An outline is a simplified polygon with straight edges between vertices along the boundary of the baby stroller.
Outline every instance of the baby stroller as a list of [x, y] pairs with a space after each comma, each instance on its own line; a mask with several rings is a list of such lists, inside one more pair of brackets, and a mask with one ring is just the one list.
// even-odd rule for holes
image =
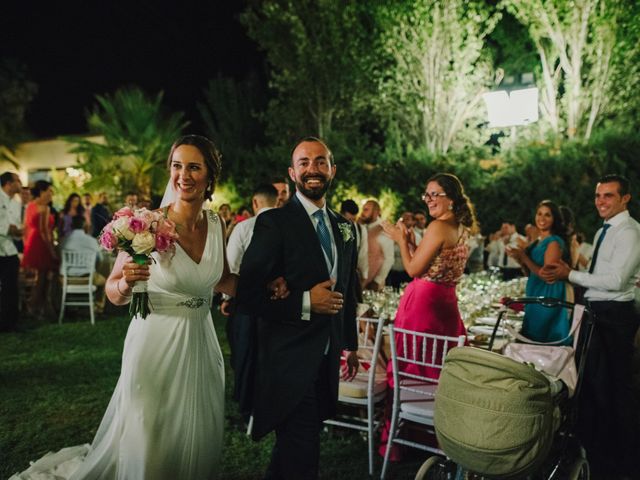
[[541, 371], [531, 363], [523, 363], [491, 351], [497, 334], [509, 308], [502, 308], [498, 316], [487, 350], [473, 347], [463, 347], [450, 350], [445, 361], [435, 399], [434, 423], [438, 441], [447, 458], [432, 456], [422, 466], [415, 479], [531, 479], [586, 480], [590, 479], [589, 466], [584, 450], [575, 435], [576, 414], [582, 374], [592, 329], [591, 312], [583, 306], [551, 298], [522, 297], [506, 302], [505, 307], [518, 305], [537, 304], [549, 308], [564, 308], [574, 321], [571, 331], [574, 337], [573, 347], [547, 346], [543, 348], [561, 348], [575, 354], [575, 391], [570, 390], [562, 381]]

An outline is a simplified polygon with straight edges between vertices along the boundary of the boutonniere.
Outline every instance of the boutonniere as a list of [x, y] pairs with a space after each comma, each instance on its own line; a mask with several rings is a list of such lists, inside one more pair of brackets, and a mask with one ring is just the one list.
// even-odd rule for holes
[[350, 224], [348, 223], [338, 223], [338, 227], [342, 235], [344, 243], [348, 242], [354, 238], [354, 236], [352, 228]]

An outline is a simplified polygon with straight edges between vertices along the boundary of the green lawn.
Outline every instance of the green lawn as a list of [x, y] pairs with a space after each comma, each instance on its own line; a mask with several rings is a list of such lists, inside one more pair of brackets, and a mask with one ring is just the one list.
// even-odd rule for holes
[[[52, 324], [14, 334], [0, 334], [0, 480], [28, 467], [28, 462], [63, 447], [91, 442], [111, 395], [119, 374], [123, 342], [128, 325], [127, 317], [123, 313], [98, 318], [95, 327], [79, 315], [62, 325]], [[232, 389], [232, 380], [228, 363], [229, 349], [225, 334], [224, 319], [214, 314], [214, 320], [221, 345], [227, 361], [227, 405], [224, 452], [221, 478], [225, 480], [256, 480], [261, 478], [268, 462], [273, 440], [271, 436], [259, 443], [253, 442], [244, 435], [244, 426], [229, 393]], [[335, 480], [345, 479], [352, 480], [367, 478], [367, 444], [355, 431], [334, 430], [330, 433], [323, 432], [321, 458], [321, 478]], [[425, 457], [421, 452], [399, 465], [392, 465], [388, 478], [393, 479], [412, 479]], [[381, 461], [376, 459], [378, 473]]]

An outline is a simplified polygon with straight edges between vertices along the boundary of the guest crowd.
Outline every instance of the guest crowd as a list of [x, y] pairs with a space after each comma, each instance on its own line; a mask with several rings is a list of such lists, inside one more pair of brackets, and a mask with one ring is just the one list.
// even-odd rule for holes
[[[334, 283], [300, 290], [295, 282], [303, 273], [292, 273], [290, 264], [273, 266], [287, 281], [273, 286], [273, 295], [298, 297], [303, 309], [295, 314], [306, 320], [321, 296], [327, 306], [322, 315], [350, 315], [348, 294], [349, 274], [336, 270], [338, 235], [353, 239], [354, 294], [361, 302], [363, 290], [381, 291], [385, 286], [403, 290], [395, 321], [395, 326], [448, 336], [466, 335], [466, 330], [457, 305], [456, 286], [463, 274], [491, 268], [506, 280], [527, 275], [526, 295], [584, 303], [595, 313], [595, 326], [587, 359], [579, 416], [580, 437], [595, 472], [610, 478], [634, 475], [634, 459], [640, 449], [639, 400], [631, 380], [639, 320], [637, 303], [640, 268], [640, 225], [627, 211], [633, 189], [625, 177], [608, 174], [594, 182], [596, 214], [604, 221], [596, 233], [576, 231], [571, 208], [543, 198], [531, 208], [531, 221], [520, 233], [512, 220], [505, 218], [500, 229], [484, 237], [480, 232], [472, 202], [458, 177], [443, 172], [423, 181], [425, 210], [403, 211], [395, 221], [383, 218], [381, 204], [372, 198], [359, 205], [353, 199], [342, 199], [337, 221], [325, 206], [324, 195], [331, 179], [332, 158], [325, 144], [313, 138], [299, 142], [294, 152], [310, 156], [308, 164], [293, 158], [289, 177], [277, 176], [257, 186], [247, 205], [233, 211], [228, 203], [220, 206], [217, 213], [224, 226], [228, 272], [239, 276], [238, 298], [224, 294], [219, 308], [229, 318], [228, 329], [235, 380], [234, 396], [247, 418], [255, 411], [250, 340], [260, 306], [254, 305], [241, 295], [266, 286], [253, 277], [270, 279], [260, 263], [267, 253], [256, 248], [286, 248], [287, 241], [272, 228], [283, 228], [285, 216], [305, 212], [317, 231], [327, 269], [342, 284], [334, 291]], [[99, 251], [96, 239], [113, 214], [107, 195], [71, 194], [58, 213], [52, 205], [53, 186], [42, 179], [27, 189], [15, 173], [6, 172], [1, 175], [0, 208], [0, 327], [4, 332], [21, 328], [21, 314], [41, 320], [52, 315], [51, 290], [57, 281], [61, 250], [86, 250], [96, 252], [96, 285], [102, 290], [112, 265]], [[535, 341], [571, 345], [570, 320], [564, 310], [527, 304], [521, 334]], [[266, 425], [257, 417], [258, 436], [275, 427], [279, 441], [271, 467], [290, 479], [280, 471], [294, 449], [281, 425]], [[331, 357], [334, 347], [332, 341], [342, 337], [334, 332], [312, 347]], [[20, 306], [20, 283], [32, 279], [29, 302]], [[124, 201], [129, 207], [153, 206], [130, 191]], [[288, 429], [305, 422], [300, 418], [282, 420]], [[439, 371], [424, 367], [420, 373], [437, 378]], [[344, 347], [351, 351], [357, 348], [347, 334]], [[104, 292], [97, 299], [97, 311], [104, 309]], [[319, 184], [327, 184], [321, 196], [314, 196]], [[313, 368], [325, 369], [334, 364], [323, 361]], [[290, 192], [290, 179], [294, 182], [297, 192]], [[382, 455], [387, 432], [382, 432]], [[300, 470], [317, 468], [299, 464]]]

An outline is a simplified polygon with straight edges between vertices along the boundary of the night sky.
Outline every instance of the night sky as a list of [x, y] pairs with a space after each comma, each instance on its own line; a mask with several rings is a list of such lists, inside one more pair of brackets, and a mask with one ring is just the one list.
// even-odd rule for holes
[[150, 0], [74, 2], [63, 0], [59, 2], [12, 1], [3, 3], [0, 33], [0, 56], [16, 59], [28, 68], [29, 76], [38, 86], [38, 93], [32, 104], [27, 118], [28, 126], [35, 138], [46, 138], [64, 134], [82, 133], [86, 130], [85, 112], [94, 102], [94, 95], [109, 93], [122, 86], [137, 85], [153, 95], [162, 89], [165, 93], [165, 103], [169, 109], [183, 111], [193, 124], [192, 130], [199, 128], [196, 102], [202, 99], [202, 92], [209, 79], [219, 74], [241, 79], [254, 72], [262, 73], [264, 61], [255, 44], [246, 34], [237, 17], [244, 7], [244, 1], [189, 1], [159, 2]]

